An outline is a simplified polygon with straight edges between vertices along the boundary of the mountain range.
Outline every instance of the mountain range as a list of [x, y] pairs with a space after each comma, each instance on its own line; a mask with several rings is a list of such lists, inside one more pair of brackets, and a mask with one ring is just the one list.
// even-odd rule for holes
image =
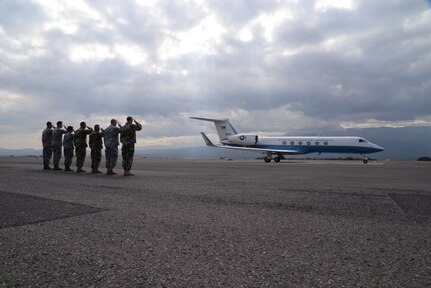
[[[370, 155], [370, 157], [381, 160], [385, 159], [400, 160], [415, 160], [420, 157], [426, 156], [431, 157], [431, 126], [423, 126], [419, 127], [387, 128], [376, 128], [348, 129], [337, 131], [325, 131], [324, 133], [303, 135], [301, 136], [359, 136], [383, 147], [385, 151]], [[197, 147], [190, 147], [176, 148], [174, 144], [166, 148], [150, 148], [136, 147], [136, 156], [155, 157], [178, 158], [220, 158], [253, 159], [261, 155], [260, 153], [240, 151], [235, 151], [227, 149], [220, 149], [207, 147], [202, 140], [202, 145]], [[38, 156], [42, 153], [41, 149], [6, 149], [0, 148], [0, 156]], [[325, 154], [319, 155], [315, 154], [299, 155], [295, 158], [334, 158], [352, 156], [356, 155], [338, 154]]]

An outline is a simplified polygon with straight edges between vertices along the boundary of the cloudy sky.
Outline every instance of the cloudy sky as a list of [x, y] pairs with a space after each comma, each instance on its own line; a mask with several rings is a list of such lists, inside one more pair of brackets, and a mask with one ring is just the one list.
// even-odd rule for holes
[[63, 120], [65, 124], [77, 127], [80, 121], [107, 127], [112, 117], [124, 123], [125, 116], [131, 115], [144, 124], [144, 130], [139, 133], [138, 145], [144, 147], [165, 145], [175, 143], [182, 146], [201, 145], [200, 131], [215, 132], [210, 123], [190, 120], [189, 116], [230, 118], [239, 131], [263, 131], [273, 134], [291, 134], [357, 127], [394, 127], [431, 125], [431, 1], [419, 0], [315, 0], [183, 0], [111, 0], [0, 0], [0, 148], [40, 148], [41, 133], [47, 121]]

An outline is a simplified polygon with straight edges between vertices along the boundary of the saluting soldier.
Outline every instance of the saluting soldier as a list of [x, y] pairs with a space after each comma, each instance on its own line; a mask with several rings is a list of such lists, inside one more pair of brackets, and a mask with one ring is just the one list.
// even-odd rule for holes
[[45, 170], [51, 170], [51, 168], [49, 165], [52, 157], [53, 151], [52, 143], [53, 131], [53, 126], [51, 122], [47, 122], [46, 125], [47, 126], [42, 133], [43, 156], [44, 171]]
[[65, 170], [63, 171], [73, 171], [70, 167], [72, 163], [74, 146], [74, 133], [73, 135], [74, 130], [72, 126], [68, 126], [66, 130], [67, 132], [64, 137], [63, 140], [63, 145], [65, 160], [64, 159]]
[[119, 141], [118, 137], [121, 132], [121, 124], [116, 121], [118, 120], [112, 119], [109, 127], [104, 130], [104, 137], [105, 151], [106, 161], [107, 175], [113, 175], [117, 174], [113, 171], [116, 165], [118, 157], [118, 149]]
[[64, 170], [58, 166], [62, 155], [62, 141], [63, 135], [67, 133], [67, 132], [64, 128], [62, 120], [57, 122], [57, 127], [53, 130], [52, 141], [53, 155], [55, 156], [53, 157], [54, 169], [52, 170]]
[[96, 124], [94, 127], [94, 131], [89, 135], [89, 144], [91, 151], [91, 158], [92, 162], [91, 166], [92, 170], [91, 173], [102, 173], [102, 172], [98, 170], [101, 160], [102, 156], [101, 151], [103, 149], [102, 138], [104, 134], [104, 130], [100, 128], [100, 126]]
[[84, 164], [86, 153], [86, 147], [88, 147], [87, 142], [87, 135], [89, 135], [94, 130], [92, 128], [88, 127], [87, 126], [85, 122], [81, 122], [80, 124], [80, 128], [75, 131], [74, 141], [75, 147], [77, 172], [86, 172], [82, 168]]
[[135, 176], [130, 171], [132, 166], [135, 148], [136, 138], [136, 131], [140, 131], [142, 129], [142, 125], [135, 120], [130, 116], [127, 117], [127, 122], [121, 129], [122, 154], [123, 159], [122, 164], [124, 171], [124, 176]]

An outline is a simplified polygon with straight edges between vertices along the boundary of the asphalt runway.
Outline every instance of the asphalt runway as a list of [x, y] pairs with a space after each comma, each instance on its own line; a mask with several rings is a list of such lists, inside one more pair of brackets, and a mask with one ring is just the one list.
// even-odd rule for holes
[[[136, 159], [133, 167], [134, 177], [112, 176], [42, 170], [42, 158], [0, 158], [0, 287], [431, 287], [431, 162], [374, 162], [366, 165], [359, 161], [305, 161], [295, 160], [269, 164], [259, 161]], [[86, 159], [87, 171], [91, 161]]]

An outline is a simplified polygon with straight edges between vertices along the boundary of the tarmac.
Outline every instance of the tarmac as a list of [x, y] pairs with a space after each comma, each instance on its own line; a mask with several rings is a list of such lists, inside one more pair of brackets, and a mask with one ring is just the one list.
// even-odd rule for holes
[[[364, 164], [360, 161], [290, 160], [277, 163], [249, 160], [135, 159], [132, 170], [137, 176], [131, 177], [57, 171], [42, 171], [42, 158], [0, 158], [0, 287], [431, 287], [431, 163], [391, 161]], [[85, 169], [89, 170], [90, 160], [86, 158]], [[116, 171], [121, 173], [119, 161]]]

